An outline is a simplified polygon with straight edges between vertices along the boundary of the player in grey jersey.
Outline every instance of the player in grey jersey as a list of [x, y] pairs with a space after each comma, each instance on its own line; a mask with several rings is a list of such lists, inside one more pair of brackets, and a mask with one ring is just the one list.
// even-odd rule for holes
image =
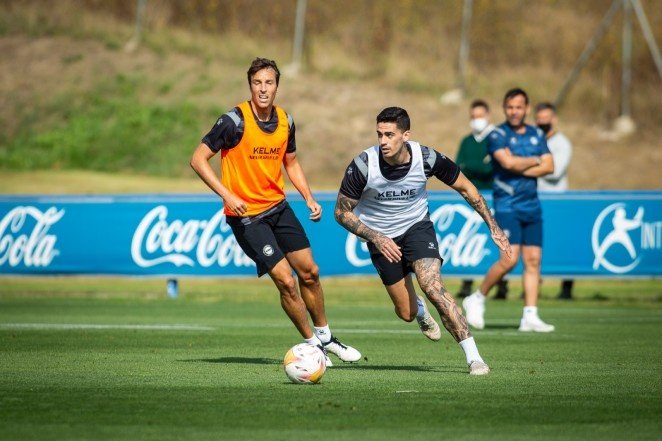
[[438, 325], [427, 309], [425, 301], [417, 295], [412, 281], [411, 272], [415, 273], [419, 285], [439, 313], [444, 326], [464, 351], [471, 375], [486, 375], [490, 369], [480, 355], [462, 312], [444, 285], [440, 273], [442, 261], [433, 224], [429, 218], [426, 186], [428, 177], [435, 176], [462, 195], [465, 199], [487, 223], [493, 240], [503, 253], [510, 255], [511, 251], [508, 240], [493, 218], [485, 201], [476, 188], [460, 171], [454, 162], [434, 150], [410, 140], [410, 121], [406, 110], [396, 107], [388, 107], [377, 116], [377, 134], [379, 144], [369, 148], [353, 160], [347, 170], [339, 191], [334, 217], [344, 228], [367, 241], [371, 259], [394, 305], [397, 317], [409, 322], [417, 319], [422, 332], [433, 341], [440, 340], [441, 332]]

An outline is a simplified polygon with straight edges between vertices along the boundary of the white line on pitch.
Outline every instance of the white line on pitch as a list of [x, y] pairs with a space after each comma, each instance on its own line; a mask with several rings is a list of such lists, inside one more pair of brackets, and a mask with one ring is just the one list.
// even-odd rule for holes
[[365, 334], [379, 334], [383, 333], [390, 334], [419, 334], [422, 332], [419, 330], [405, 330], [383, 329], [348, 329], [334, 328], [333, 331], [335, 332], [342, 333]]
[[[158, 331], [214, 331], [219, 329], [214, 327], [201, 325], [169, 324], [155, 324], [151, 325], [129, 324], [78, 324], [66, 323], [62, 324], [56, 323], [0, 323], [0, 330], [135, 330]], [[412, 335], [420, 334], [420, 330], [392, 329], [371, 329], [349, 328], [334, 328], [334, 332], [345, 334], [389, 334]], [[263, 324], [257, 325], [237, 324], [234, 323], [230, 324], [222, 324], [221, 328], [267, 327], [276, 328], [287, 328], [291, 326], [289, 323], [275, 324]], [[479, 335], [488, 335], [513, 336], [522, 335], [522, 333], [508, 330], [484, 330], [479, 332]]]
[[138, 325], [139, 324], [73, 324], [41, 323], [4, 323], [0, 325], [0, 329], [17, 329], [40, 330], [104, 330], [108, 329], [131, 330], [153, 330], [176, 331], [211, 331], [216, 329], [209, 326], [173, 324]]

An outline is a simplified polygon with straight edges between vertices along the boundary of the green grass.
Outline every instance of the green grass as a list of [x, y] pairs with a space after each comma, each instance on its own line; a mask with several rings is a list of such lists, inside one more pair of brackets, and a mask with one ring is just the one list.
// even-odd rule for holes
[[[163, 279], [34, 279], [4, 278], [0, 294], [0, 439], [276, 439], [432, 439], [658, 439], [662, 406], [659, 339], [662, 322], [658, 281], [629, 282], [629, 291], [645, 293], [642, 298], [620, 299], [628, 291], [615, 282], [579, 282], [575, 303], [546, 299], [541, 302], [542, 317], [558, 326], [551, 335], [520, 335], [516, 330], [521, 305], [514, 295], [510, 301], [488, 303], [487, 329], [474, 333], [480, 350], [494, 370], [488, 377], [474, 378], [467, 375], [462, 352], [446, 333], [438, 344], [425, 340], [414, 325], [398, 321], [382, 288], [372, 279], [325, 279], [327, 305], [331, 326], [342, 339], [360, 349], [366, 358], [357, 364], [330, 367], [319, 386], [301, 386], [288, 383], [280, 363], [286, 350], [301, 339], [288, 322], [268, 281], [182, 280], [179, 300], [165, 299]], [[135, 325], [176, 324], [192, 326], [194, 330], [20, 328], [19, 323]], [[601, 292], [609, 301], [590, 301], [593, 292]]]
[[[93, 91], [72, 100], [71, 96], [63, 94], [50, 101], [42, 111], [59, 116], [60, 120], [44, 126], [33, 118], [26, 118], [17, 136], [0, 149], [0, 163], [9, 170], [58, 169], [83, 169], [109, 172], [119, 171], [161, 176], [182, 176], [190, 174], [188, 160], [192, 151], [199, 141], [198, 125], [201, 118], [212, 122], [216, 115], [211, 111], [202, 111], [186, 101], [175, 104], [142, 103], [136, 96], [140, 88], [147, 86], [147, 79], [139, 75], [118, 75]], [[29, 145], [33, 154], [25, 155], [25, 145]]]

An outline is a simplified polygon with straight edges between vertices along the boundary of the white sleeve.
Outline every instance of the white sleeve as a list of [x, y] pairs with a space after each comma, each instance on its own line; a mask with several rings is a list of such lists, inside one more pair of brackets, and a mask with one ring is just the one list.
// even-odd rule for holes
[[567, 174], [568, 167], [572, 156], [572, 145], [567, 137], [561, 133], [557, 133], [552, 139], [554, 146], [552, 150], [551, 148], [554, 165], [554, 171], [552, 174], [545, 176], [546, 180], [554, 182], [559, 180]]

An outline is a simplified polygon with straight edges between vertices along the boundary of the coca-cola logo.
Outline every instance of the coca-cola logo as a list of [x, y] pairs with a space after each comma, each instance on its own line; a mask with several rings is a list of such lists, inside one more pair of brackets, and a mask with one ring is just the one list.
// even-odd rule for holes
[[[445, 261], [456, 267], [474, 267], [479, 265], [490, 252], [486, 247], [489, 236], [483, 233], [477, 233], [484, 220], [471, 208], [461, 204], [445, 204], [431, 213], [430, 218], [435, 227], [439, 244], [439, 254]], [[347, 237], [345, 245], [345, 253], [348, 261], [355, 267], [362, 267], [371, 264], [366, 243], [350, 233]], [[457, 225], [460, 221], [462, 225], [457, 233], [451, 231], [457, 231]]]
[[195, 266], [196, 262], [203, 267], [209, 267], [213, 265], [224, 267], [232, 264], [238, 267], [245, 266], [255, 266], [254, 262], [241, 250], [234, 237], [222, 211], [217, 212], [211, 219], [192, 219], [185, 221], [178, 219], [168, 220], [168, 207], [159, 205], [148, 212], [139, 223], [133, 235], [131, 246], [131, 253], [133, 261], [139, 266], [145, 268], [167, 263], [173, 264], [177, 266]]
[[7, 264], [11, 267], [16, 267], [22, 264], [28, 267], [47, 267], [60, 252], [56, 248], [57, 236], [48, 233], [50, 227], [63, 217], [65, 210], [52, 207], [43, 212], [38, 208], [30, 206], [17, 206], [7, 213], [0, 222], [0, 266]]
[[[441, 257], [455, 267], [477, 267], [490, 252], [486, 247], [489, 235], [477, 232], [483, 223], [481, 216], [471, 208], [462, 204], [445, 204], [433, 212], [430, 217], [438, 233], [437, 237]], [[457, 234], [448, 232], [456, 221], [456, 216], [463, 225]]]

